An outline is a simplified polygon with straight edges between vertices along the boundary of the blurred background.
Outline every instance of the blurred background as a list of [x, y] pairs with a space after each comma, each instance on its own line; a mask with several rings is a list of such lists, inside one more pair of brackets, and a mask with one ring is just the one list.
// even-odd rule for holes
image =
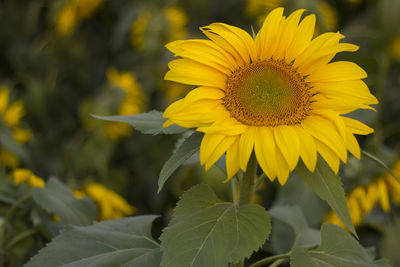
[[[56, 176], [74, 190], [76, 196], [87, 195], [93, 198], [100, 209], [104, 208], [101, 200], [112, 194], [120, 202], [125, 201], [118, 212], [102, 212], [99, 220], [138, 214], [158, 214], [165, 215], [155, 224], [156, 237], [169, 220], [170, 213], [182, 193], [194, 184], [205, 182], [213, 185], [221, 198], [230, 199], [230, 185], [222, 183], [225, 174], [216, 166], [206, 173], [196, 160], [178, 169], [161, 192], [157, 195], [157, 179], [164, 162], [169, 158], [180, 136], [170, 135], [149, 136], [136, 132], [130, 125], [94, 119], [90, 114], [107, 115], [124, 115], [140, 113], [155, 109], [162, 111], [172, 102], [186, 93], [192, 87], [164, 81], [167, 65], [173, 56], [164, 46], [175, 39], [204, 38], [198, 28], [214, 22], [222, 22], [243, 28], [249, 32], [258, 31], [267, 13], [275, 7], [284, 6], [286, 15], [299, 7], [317, 15], [316, 35], [328, 31], [339, 31], [346, 36], [345, 41], [359, 45], [361, 49], [355, 53], [343, 53], [335, 58], [355, 61], [370, 75], [366, 81], [371, 91], [380, 101], [375, 112], [369, 110], [350, 114], [376, 129], [375, 134], [358, 139], [363, 149], [378, 157], [400, 175], [399, 153], [400, 135], [400, 0], [227, 0], [223, 1], [201, 0], [170, 1], [150, 0], [0, 0], [0, 215], [4, 216], [12, 199], [31, 186], [43, 186], [41, 181]], [[400, 266], [398, 250], [400, 246], [400, 186], [382, 166], [364, 155], [361, 161], [351, 158], [346, 166], [342, 166], [341, 172], [353, 219], [363, 246], [377, 246], [378, 255], [387, 257], [394, 266]], [[297, 204], [301, 206], [310, 225], [318, 229], [323, 221], [337, 221], [326, 206], [293, 174], [285, 188], [275, 183], [266, 182], [254, 200], [268, 208], [276, 204]], [[9, 262], [17, 266], [28, 260], [48, 239], [33, 235], [30, 244], [15, 246]], [[276, 230], [260, 255], [284, 252], [289, 241], [283, 230], [285, 226], [275, 222]], [[33, 224], [28, 211], [20, 216], [10, 233], [21, 231]]]

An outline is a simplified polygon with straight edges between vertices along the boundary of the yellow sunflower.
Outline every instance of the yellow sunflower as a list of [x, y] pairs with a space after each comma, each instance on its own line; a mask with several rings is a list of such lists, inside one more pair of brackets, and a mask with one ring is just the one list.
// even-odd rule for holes
[[344, 61], [330, 62], [338, 52], [347, 51], [353, 52], [359, 49], [356, 45], [338, 42], [345, 36], [339, 33], [327, 32], [312, 40], [315, 24], [315, 15], [309, 15], [300, 20], [305, 10], [297, 10], [287, 17], [283, 17], [283, 8], [276, 8], [267, 16], [262, 27], [254, 39], [246, 31], [223, 23], [214, 23], [200, 29], [211, 40], [181, 40], [167, 44], [167, 48], [180, 58], [169, 62], [169, 70], [165, 76], [166, 80], [198, 86], [181, 99], [171, 104], [165, 111], [163, 116], [168, 119], [164, 126], [175, 124], [189, 128], [195, 128], [204, 134], [200, 148], [200, 162], [208, 170], [225, 152], [227, 175], [229, 180], [239, 169], [246, 170], [250, 155], [254, 151], [258, 162], [265, 174], [273, 181], [276, 177], [282, 186], [301, 158], [308, 169], [313, 173], [317, 160], [317, 152], [324, 158], [334, 172], [338, 172], [340, 161], [347, 162], [347, 149], [356, 157], [360, 158], [360, 148], [354, 134], [372, 134], [373, 129], [356, 120], [342, 116], [357, 109], [374, 109], [369, 106], [378, 102], [361, 79], [368, 77], [366, 72], [355, 63]]

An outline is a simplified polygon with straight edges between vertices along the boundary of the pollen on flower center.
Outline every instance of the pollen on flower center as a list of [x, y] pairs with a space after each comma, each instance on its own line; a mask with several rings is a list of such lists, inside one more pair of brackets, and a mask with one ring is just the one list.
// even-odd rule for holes
[[311, 95], [309, 86], [295, 69], [290, 65], [283, 61], [270, 59], [265, 61], [253, 62], [233, 72], [227, 79], [226, 86], [225, 95], [223, 99], [223, 104], [231, 114], [235, 118], [243, 124], [254, 126], [268, 126], [289, 125], [298, 124], [307, 116], [310, 109], [310, 101]]

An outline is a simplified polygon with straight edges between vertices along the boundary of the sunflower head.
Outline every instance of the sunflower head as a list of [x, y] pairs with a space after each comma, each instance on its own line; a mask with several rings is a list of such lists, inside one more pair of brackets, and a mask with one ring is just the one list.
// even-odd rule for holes
[[273, 181], [276, 177], [282, 185], [286, 182], [289, 174], [296, 166], [300, 158], [310, 171], [314, 171], [318, 153], [325, 159], [334, 172], [338, 172], [340, 161], [347, 162], [347, 150], [359, 159], [360, 149], [354, 134], [370, 134], [374, 129], [344, 115], [358, 109], [374, 109], [369, 106], [378, 102], [362, 80], [367, 77], [366, 72], [356, 64], [346, 61], [330, 62], [338, 52], [354, 52], [359, 48], [355, 45], [339, 41], [345, 37], [338, 32], [327, 32], [313, 39], [316, 17], [312, 14], [301, 19], [305, 10], [297, 10], [287, 17], [283, 16], [283, 8], [276, 8], [267, 16], [261, 29], [254, 39], [242, 29], [221, 23], [214, 23], [200, 29], [210, 40], [197, 39], [177, 41], [168, 44], [167, 48], [180, 58], [171, 61], [165, 79], [179, 83], [198, 86], [183, 98], [171, 104], [164, 112], [164, 117], [168, 119], [165, 125], [177, 124], [184, 127], [196, 129], [204, 134], [200, 149], [200, 163], [208, 169], [225, 153], [228, 179], [241, 169], [245, 171], [251, 154], [254, 150], [258, 162], [266, 175]]

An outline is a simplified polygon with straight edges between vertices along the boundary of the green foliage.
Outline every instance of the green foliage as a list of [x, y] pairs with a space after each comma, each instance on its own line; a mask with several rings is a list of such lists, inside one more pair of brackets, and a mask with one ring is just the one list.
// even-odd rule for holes
[[238, 262], [245, 257], [248, 257], [263, 244], [268, 237], [271, 229], [269, 216], [263, 207], [254, 204], [239, 206], [233, 203], [220, 200], [208, 185], [198, 185], [185, 192], [178, 203], [169, 226], [163, 230], [161, 248], [163, 253], [162, 264], [163, 267], [198, 266], [225, 266], [230, 262]]
[[351, 236], [347, 232], [341, 228], [332, 224], [326, 223], [321, 227], [321, 245], [314, 249], [308, 250], [301, 247], [297, 247], [292, 251], [290, 259], [292, 267], [325, 267], [337, 266], [344, 267], [386, 267], [391, 266], [384, 260], [374, 261], [374, 256], [372, 255], [365, 249]]
[[182, 142], [176, 149], [173, 154], [165, 163], [161, 170], [158, 181], [158, 192], [160, 192], [164, 184], [176, 169], [183, 164], [192, 156], [199, 150], [201, 141], [204, 134], [198, 133], [194, 133]]
[[39, 187], [32, 188], [32, 195], [37, 204], [49, 212], [55, 213], [59, 218], [60, 222], [64, 224], [69, 224], [82, 226], [92, 224], [97, 217], [97, 208], [93, 201], [89, 198], [77, 199], [68, 187], [55, 178], [51, 178], [46, 184], [44, 188], [37, 188]]
[[26, 267], [59, 266], [122, 266], [149, 267], [158, 266], [161, 258], [159, 244], [155, 242], [151, 235], [151, 229], [152, 223], [157, 216], [151, 215], [121, 219], [111, 220], [95, 224], [91, 226], [70, 226], [58, 236], [27, 263]]
[[[318, 230], [313, 229], [309, 227], [307, 222], [299, 206], [275, 206], [269, 210], [269, 213], [273, 218], [285, 223], [290, 226], [293, 230], [294, 234], [294, 241], [292, 247], [300, 246], [305, 247], [312, 247], [318, 245], [320, 242], [320, 234]], [[288, 233], [286, 231], [286, 236]]]
[[320, 157], [317, 164], [314, 173], [309, 172], [303, 164], [299, 164], [297, 170], [302, 178], [320, 198], [326, 201], [335, 212], [343, 223], [353, 234], [357, 236], [353, 223], [352, 223], [345, 196], [345, 193], [343, 189], [343, 185], [339, 176], [334, 174], [324, 161]]
[[163, 125], [167, 119], [162, 118], [162, 112], [152, 110], [150, 112], [132, 115], [108, 116], [104, 116], [92, 115], [93, 117], [104, 120], [109, 121], [121, 122], [130, 124], [132, 126], [137, 130], [145, 134], [151, 134], [155, 135], [160, 134], [175, 134], [182, 133], [186, 131], [186, 129], [177, 125], [172, 125], [168, 127], [164, 128]]
[[0, 121], [0, 148], [4, 148], [9, 151], [15, 154], [24, 159], [28, 158], [27, 157], [27, 152], [25, 148], [19, 144], [17, 142], [12, 136], [12, 132], [2, 124], [1, 119]]

